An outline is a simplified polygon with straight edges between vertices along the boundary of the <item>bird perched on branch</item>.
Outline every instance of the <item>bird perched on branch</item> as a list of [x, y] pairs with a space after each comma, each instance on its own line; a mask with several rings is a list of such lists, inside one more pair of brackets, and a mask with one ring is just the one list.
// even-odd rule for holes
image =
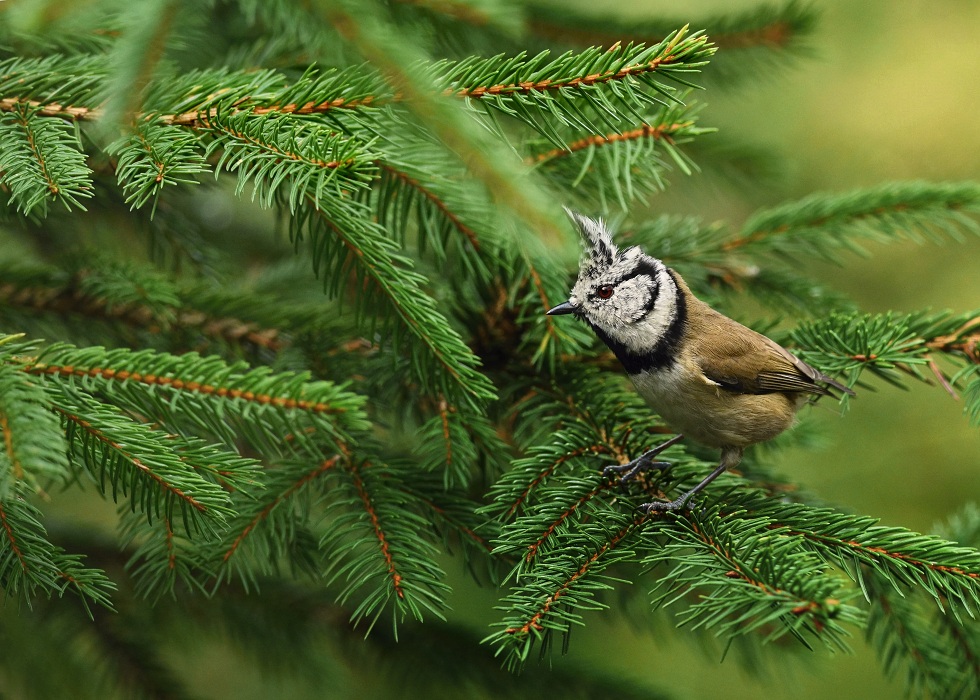
[[653, 461], [656, 455], [685, 436], [705, 445], [722, 449], [718, 467], [692, 489], [673, 501], [642, 504], [644, 512], [684, 509], [689, 500], [724, 471], [740, 463], [745, 447], [774, 438], [793, 424], [797, 410], [812, 396], [832, 395], [828, 387], [853, 395], [854, 391], [808, 365], [770, 339], [717, 312], [693, 295], [680, 275], [636, 246], [620, 250], [602, 221], [568, 212], [585, 239], [586, 251], [569, 300], [547, 311], [547, 315], [573, 314], [590, 325], [621, 362], [641, 396], [679, 435], [628, 463], [606, 468], [606, 472], [621, 473], [624, 485], [643, 469], [668, 467], [669, 463]]

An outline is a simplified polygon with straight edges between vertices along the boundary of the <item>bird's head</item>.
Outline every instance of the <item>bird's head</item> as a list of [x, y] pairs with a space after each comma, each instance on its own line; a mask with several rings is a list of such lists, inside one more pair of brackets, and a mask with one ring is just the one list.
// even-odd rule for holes
[[547, 311], [549, 315], [573, 314], [587, 322], [609, 346], [618, 345], [633, 353], [639, 353], [655, 346], [667, 332], [677, 313], [679, 291], [673, 277], [663, 262], [646, 254], [637, 246], [620, 250], [614, 243], [610, 232], [604, 223], [567, 210], [583, 237], [585, 248], [578, 275], [568, 300]]

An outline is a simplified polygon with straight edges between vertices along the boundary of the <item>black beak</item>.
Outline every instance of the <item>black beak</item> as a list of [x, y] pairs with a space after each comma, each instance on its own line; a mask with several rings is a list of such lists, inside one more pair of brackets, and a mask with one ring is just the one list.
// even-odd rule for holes
[[575, 313], [580, 308], [576, 306], [567, 301], [566, 301], [547, 311], [545, 315], [563, 315]]

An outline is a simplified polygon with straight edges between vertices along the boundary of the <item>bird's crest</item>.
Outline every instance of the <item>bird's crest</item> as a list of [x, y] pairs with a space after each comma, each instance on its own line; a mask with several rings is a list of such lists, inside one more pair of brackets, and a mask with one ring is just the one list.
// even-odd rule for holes
[[592, 219], [565, 207], [566, 212], [581, 234], [586, 245], [586, 259], [582, 264], [590, 267], [603, 268], [611, 266], [618, 252], [618, 248], [613, 242], [611, 233], [601, 219]]

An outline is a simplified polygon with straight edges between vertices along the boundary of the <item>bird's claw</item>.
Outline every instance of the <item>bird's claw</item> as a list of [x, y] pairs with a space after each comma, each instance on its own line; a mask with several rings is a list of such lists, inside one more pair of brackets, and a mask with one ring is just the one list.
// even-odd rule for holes
[[660, 501], [641, 504], [637, 509], [645, 515], [648, 515], [653, 512], [678, 512], [682, 511], [691, 512], [700, 517], [703, 512], [702, 505], [693, 506], [692, 501], [691, 494], [686, 494], [672, 501]]
[[608, 478], [614, 475], [618, 474], [622, 475], [619, 480], [621, 486], [625, 487], [642, 472], [653, 469], [664, 470], [671, 468], [671, 463], [660, 461], [652, 461], [642, 456], [624, 465], [613, 465], [605, 467], [602, 473], [604, 478]]
[[683, 499], [677, 499], [673, 501], [660, 501], [641, 504], [637, 509], [647, 516], [652, 512], [670, 512], [687, 509], [687, 500]]

